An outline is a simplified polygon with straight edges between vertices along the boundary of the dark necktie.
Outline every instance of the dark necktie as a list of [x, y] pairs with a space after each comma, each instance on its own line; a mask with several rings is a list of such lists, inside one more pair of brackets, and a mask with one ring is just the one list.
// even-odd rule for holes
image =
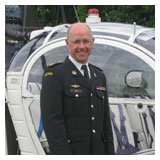
[[90, 83], [90, 80], [88, 72], [87, 67], [86, 65], [82, 65], [82, 67], [81, 67], [84, 71], [84, 76], [89, 83]]

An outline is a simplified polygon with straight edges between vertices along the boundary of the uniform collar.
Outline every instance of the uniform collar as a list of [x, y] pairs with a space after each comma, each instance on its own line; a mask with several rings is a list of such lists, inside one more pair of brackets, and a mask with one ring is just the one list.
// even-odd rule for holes
[[[71, 62], [75, 65], [78, 70], [82, 73], [81, 67], [83, 66], [81, 65], [85, 65], [78, 62], [73, 58], [72, 58], [70, 54], [69, 57], [68, 57]], [[90, 70], [88, 64], [89, 63], [84, 64], [87, 65], [87, 68], [90, 75]]]
[[96, 71], [95, 71], [94, 67], [91, 67], [93, 66], [89, 64], [89, 67], [91, 72], [90, 73], [91, 78], [92, 76], [91, 81], [91, 87], [87, 84], [89, 83], [86, 83], [86, 81], [83, 76], [83, 73], [82, 75], [80, 70], [79, 72], [79, 70], [76, 66], [71, 60], [69, 57], [69, 55], [64, 62], [70, 66], [68, 69], [69, 73], [71, 73], [73, 77], [74, 76], [76, 79], [77, 77], [77, 83], [81, 85], [82, 85], [90, 90], [91, 89], [91, 91], [95, 89], [95, 88], [98, 84], [98, 80]]

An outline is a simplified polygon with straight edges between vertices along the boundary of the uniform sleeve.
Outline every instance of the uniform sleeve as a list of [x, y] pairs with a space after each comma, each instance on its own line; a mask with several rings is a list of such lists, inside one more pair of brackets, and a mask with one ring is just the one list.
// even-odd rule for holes
[[104, 75], [104, 85], [106, 89], [105, 95], [105, 99], [104, 112], [104, 132], [105, 142], [106, 154], [109, 155], [114, 155], [114, 151], [113, 136], [110, 117], [109, 107], [108, 96], [107, 92], [106, 79]]
[[49, 145], [50, 150], [50, 154], [59, 155], [73, 154], [71, 152], [71, 151], [69, 143], [66, 141], [68, 140], [66, 131], [64, 118], [62, 110], [62, 106], [63, 100], [62, 102], [63, 94], [63, 86], [61, 78], [57, 75], [51, 71], [46, 71], [44, 74], [42, 81], [41, 100], [41, 109], [42, 121], [44, 129]]

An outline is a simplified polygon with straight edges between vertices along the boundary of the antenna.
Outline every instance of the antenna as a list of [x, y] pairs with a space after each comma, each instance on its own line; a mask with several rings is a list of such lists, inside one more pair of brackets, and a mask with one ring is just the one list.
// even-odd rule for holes
[[77, 19], [79, 23], [80, 22], [76, 9], [74, 4], [73, 6]]

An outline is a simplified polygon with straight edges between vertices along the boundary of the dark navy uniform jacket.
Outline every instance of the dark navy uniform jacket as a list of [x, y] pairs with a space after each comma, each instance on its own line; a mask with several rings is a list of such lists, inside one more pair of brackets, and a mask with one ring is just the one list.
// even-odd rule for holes
[[114, 154], [113, 140], [112, 133], [110, 118], [109, 113], [109, 108], [106, 85], [106, 80], [102, 70], [90, 64], [89, 65], [91, 76], [91, 81], [90, 86], [85, 78], [68, 58], [64, 61], [65, 62], [54, 65], [46, 70], [43, 76], [42, 84], [41, 97], [41, 108], [42, 120], [44, 129], [49, 145], [51, 153], [49, 154], [62, 155], [70, 154], [79, 155], [89, 155], [110, 154]]

